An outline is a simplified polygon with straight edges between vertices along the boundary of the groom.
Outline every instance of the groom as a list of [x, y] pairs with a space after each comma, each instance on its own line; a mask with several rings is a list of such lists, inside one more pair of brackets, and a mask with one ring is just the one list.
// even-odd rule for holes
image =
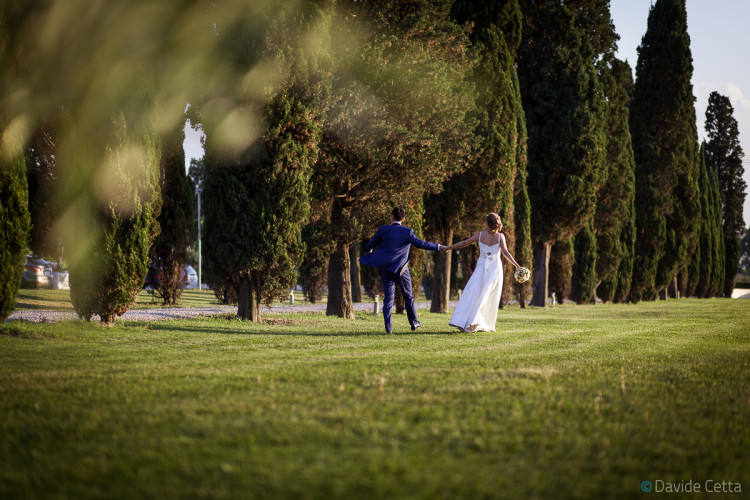
[[[392, 307], [394, 302], [395, 286], [398, 285], [402, 292], [404, 299], [409, 322], [413, 331], [422, 326], [417, 319], [410, 273], [408, 267], [410, 245], [427, 250], [438, 251], [446, 251], [440, 244], [422, 241], [416, 237], [412, 229], [403, 226], [405, 215], [404, 209], [400, 207], [395, 207], [390, 215], [391, 224], [380, 226], [375, 234], [365, 246], [366, 253], [359, 260], [362, 264], [380, 269], [384, 291], [383, 310], [386, 333], [392, 333]], [[378, 251], [372, 252], [376, 246]]]

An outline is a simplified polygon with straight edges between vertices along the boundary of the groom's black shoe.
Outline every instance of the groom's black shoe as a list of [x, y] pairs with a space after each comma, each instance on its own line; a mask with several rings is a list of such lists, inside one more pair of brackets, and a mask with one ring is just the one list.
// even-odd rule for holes
[[418, 322], [412, 325], [411, 326], [411, 330], [414, 331], [421, 327], [422, 326], [421, 323]]

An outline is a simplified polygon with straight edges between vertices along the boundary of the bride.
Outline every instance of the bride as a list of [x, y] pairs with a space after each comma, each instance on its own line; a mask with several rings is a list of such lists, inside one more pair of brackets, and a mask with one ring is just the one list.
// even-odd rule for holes
[[500, 233], [502, 222], [499, 215], [495, 213], [489, 213], [486, 219], [487, 229], [476, 233], [469, 238], [444, 248], [451, 250], [465, 247], [478, 241], [480, 253], [476, 266], [464, 289], [458, 304], [451, 318], [449, 324], [465, 332], [490, 331], [494, 332], [503, 282], [503, 268], [501, 258], [501, 253], [518, 269], [519, 265], [508, 251], [504, 234]]

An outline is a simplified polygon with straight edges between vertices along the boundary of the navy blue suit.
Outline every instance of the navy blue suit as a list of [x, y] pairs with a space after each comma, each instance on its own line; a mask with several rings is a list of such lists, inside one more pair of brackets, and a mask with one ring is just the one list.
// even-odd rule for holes
[[380, 269], [384, 290], [383, 311], [386, 332], [392, 332], [392, 310], [396, 284], [401, 289], [404, 299], [409, 323], [413, 326], [418, 324], [412, 289], [410, 272], [408, 268], [409, 252], [411, 245], [427, 250], [439, 251], [439, 243], [426, 242], [416, 237], [412, 229], [405, 227], [396, 222], [389, 225], [380, 226], [374, 236], [364, 245], [367, 252], [377, 247], [376, 251], [363, 255], [359, 260], [361, 264]]

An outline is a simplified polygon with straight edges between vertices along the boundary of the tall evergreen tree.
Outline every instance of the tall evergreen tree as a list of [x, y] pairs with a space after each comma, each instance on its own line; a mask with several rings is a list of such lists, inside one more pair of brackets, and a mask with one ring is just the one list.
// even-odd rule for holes
[[[301, 283], [305, 297], [312, 303], [316, 303], [324, 298], [327, 279], [327, 269], [328, 261], [333, 250], [333, 246], [328, 236], [330, 231], [320, 226], [326, 223], [312, 219], [302, 230], [302, 237], [306, 250], [299, 269]], [[312, 213], [317, 213], [313, 208]]]
[[631, 220], [631, 205], [635, 187], [633, 150], [628, 121], [629, 114], [628, 107], [633, 84], [631, 68], [628, 64], [617, 59], [613, 59], [610, 66], [602, 66], [601, 77], [607, 99], [606, 138], [607, 142], [605, 166], [606, 178], [597, 195], [597, 203], [594, 221], [597, 257], [596, 264], [597, 293], [604, 302], [613, 300], [622, 260], [628, 249], [628, 243], [623, 241], [623, 229]]
[[[612, 51], [615, 38], [606, 2], [579, 2], [571, 5], [551, 0], [541, 1], [523, 0], [521, 4], [524, 17], [523, 42], [520, 47], [518, 67], [524, 107], [527, 117], [529, 166], [528, 187], [532, 208], [531, 228], [534, 232], [535, 250], [535, 273], [533, 305], [545, 307], [547, 302], [549, 257], [553, 243], [574, 236], [593, 215], [597, 190], [601, 180], [605, 141], [603, 126], [605, 105], [601, 86], [594, 65], [601, 56]], [[607, 38], [606, 34], [612, 35], [609, 43], [599, 44]]]
[[721, 193], [722, 207], [723, 235], [725, 251], [725, 260], [723, 294], [731, 298], [740, 257], [740, 237], [745, 224], [743, 218], [743, 210], [747, 187], [743, 178], [744, 170], [742, 160], [744, 153], [740, 145], [738, 125], [733, 115], [734, 111], [729, 98], [713, 91], [709, 97], [705, 124], [708, 140], [706, 147], [706, 164], [717, 173]]
[[699, 178], [701, 213], [701, 222], [698, 240], [698, 247], [693, 258], [693, 262], [691, 272], [696, 276], [688, 276], [688, 283], [685, 292], [686, 296], [695, 295], [700, 298], [709, 297], [714, 297], [721, 294], [723, 289], [725, 264], [725, 255], [721, 208], [721, 196], [716, 172], [705, 164], [705, 142], [700, 148], [700, 174]]
[[[69, 237], [67, 247], [73, 248], [75, 257], [70, 262], [71, 301], [78, 315], [88, 321], [96, 313], [104, 324], [112, 324], [114, 319], [127, 311], [141, 289], [148, 269], [149, 249], [158, 231], [157, 219], [161, 205], [158, 186], [157, 137], [148, 121], [120, 113], [102, 132], [97, 145], [93, 145], [88, 159], [103, 158], [104, 166], [100, 175], [106, 176], [106, 185], [85, 185], [79, 195], [88, 206]], [[63, 161], [76, 161], [66, 154]]]
[[[244, 53], [238, 64], [248, 64], [246, 71], [261, 57], [277, 61], [288, 76], [277, 85], [268, 89], [261, 104], [248, 99], [244, 105], [251, 110], [260, 110], [265, 128], [259, 140], [248, 146], [227, 148], [220, 124], [204, 124], [207, 134], [204, 184], [205, 216], [205, 243], [203, 247], [207, 277], [220, 285], [231, 283], [238, 296], [238, 317], [255, 321], [260, 320], [260, 302], [286, 296], [297, 281], [297, 270], [304, 252], [301, 230], [309, 218], [309, 183], [313, 165], [317, 158], [321, 137], [322, 103], [327, 91], [317, 69], [322, 60], [324, 47], [305, 47], [300, 36], [317, 19], [314, 12], [309, 16], [283, 12], [267, 21], [266, 46]], [[239, 38], [254, 33], [239, 33]]]
[[712, 194], [713, 183], [711, 183], [705, 159], [705, 143], [702, 143], [700, 151], [700, 170], [699, 185], [701, 196], [701, 223], [699, 231], [699, 244], [694, 257], [695, 263], [690, 267], [698, 276], [696, 285], [693, 291], [695, 295], [701, 298], [709, 296], [711, 288], [713, 267], [717, 265], [717, 249], [714, 245], [714, 233], [716, 228], [712, 227], [715, 220], [713, 213], [714, 204]]
[[[518, 125], [518, 140], [516, 150], [516, 163], [517, 167], [514, 188], [515, 229], [516, 241], [514, 257], [522, 265], [533, 266], [533, 241], [530, 222], [531, 218], [531, 207], [527, 187], [527, 179], [528, 175], [527, 166], [528, 157], [527, 152], [527, 135], [525, 114], [522, 105], [520, 87], [517, 75], [517, 70], [513, 68], [514, 78], [513, 76], [517, 119]], [[524, 283], [514, 283], [514, 290], [519, 304], [523, 309], [531, 295], [531, 287], [532, 279]]]
[[712, 238], [712, 245], [714, 249], [714, 253], [713, 264], [711, 272], [711, 285], [709, 289], [708, 296], [712, 297], [721, 295], [724, 289], [726, 272], [726, 253], [722, 214], [722, 200], [719, 180], [717, 172], [707, 165], [708, 178], [710, 186], [709, 188], [712, 220], [709, 225], [713, 231]]
[[[23, 138], [8, 132], [6, 127], [13, 115], [0, 103], [0, 172], [0, 277], [0, 324], [15, 310], [15, 303], [23, 272], [31, 227], [28, 206], [29, 197], [23, 152]], [[8, 96], [13, 89], [12, 81], [17, 74], [24, 72], [22, 55], [17, 48], [19, 31], [27, 11], [34, 7], [24, 2], [3, 2], [0, 6], [0, 74], [0, 95]]]
[[349, 42], [338, 47], [335, 57], [341, 64], [332, 75], [332, 91], [321, 147], [321, 155], [313, 176], [313, 189], [316, 205], [328, 210], [320, 218], [328, 221], [329, 239], [335, 243], [328, 265], [328, 293], [327, 314], [353, 318], [348, 249], [351, 244], [384, 220], [393, 205], [405, 205], [424, 193], [438, 191], [444, 179], [463, 168], [471, 127], [464, 117], [472, 108], [472, 95], [465, 77], [472, 63], [465, 54], [468, 43], [465, 31], [448, 18], [449, 2], [382, 3], [360, 2], [338, 6], [346, 14], [335, 26], [336, 33], [364, 33], [362, 38], [348, 38]]
[[630, 118], [630, 124], [636, 164], [636, 222], [637, 226], [636, 255], [630, 299], [634, 301], [653, 299], [657, 291], [664, 289], [679, 270], [687, 266], [697, 230], [699, 205], [697, 184], [698, 157], [694, 102], [691, 80], [693, 67], [688, 33], [685, 0], [657, 0], [649, 13], [648, 28], [638, 49], [639, 57], [636, 69], [636, 80]]
[[[0, 274], [3, 278], [0, 282], [0, 324], [15, 310], [15, 303], [25, 262], [25, 254], [28, 244], [30, 228], [30, 216], [28, 210], [28, 191], [26, 179], [25, 164], [19, 141], [18, 145], [5, 143], [0, 148]], [[5, 127], [0, 118], [0, 137], [4, 137]]]
[[620, 243], [622, 251], [622, 256], [617, 274], [617, 280], [614, 287], [614, 294], [612, 300], [616, 303], [622, 303], [629, 299], [631, 287], [635, 253], [636, 228], [635, 211], [635, 191], [633, 190], [624, 216], [626, 220], [625, 224], [620, 235]]
[[[518, 128], [520, 107], [514, 86], [516, 50], [520, 42], [521, 14], [517, 0], [489, 3], [476, 0], [460, 0], [453, 5], [452, 14], [459, 23], [471, 23], [474, 28], [471, 37], [478, 62], [471, 77], [475, 86], [478, 121], [474, 134], [477, 141], [477, 149], [467, 170], [449, 179], [444, 185], [441, 193], [427, 198], [427, 220], [432, 234], [447, 244], [458, 234], [468, 235], [483, 228], [485, 215], [490, 212], [497, 212], [504, 221], [504, 233], [510, 249], [515, 247], [514, 185], [517, 167], [516, 157], [519, 138]], [[434, 291], [432, 297], [431, 312], [449, 312], [450, 270], [453, 266], [452, 254], [435, 254]], [[506, 268], [504, 289], [511, 289], [512, 275]]]
[[162, 136], [160, 153], [159, 178], [162, 200], [162, 208], [158, 219], [160, 231], [150, 251], [151, 262], [159, 278], [155, 291], [161, 298], [165, 305], [174, 305], [180, 300], [184, 286], [184, 271], [187, 261], [188, 247], [193, 240], [196, 216], [196, 207], [194, 201], [194, 186], [186, 174], [183, 148], [184, 132], [180, 127]]
[[596, 278], [597, 248], [597, 242], [594, 233], [593, 220], [591, 220], [583, 226], [574, 239], [574, 254], [575, 258], [572, 270], [571, 293], [571, 298], [579, 305], [591, 302], [595, 298]]
[[740, 241], [740, 263], [739, 272], [746, 275], [750, 274], [750, 228], [746, 228], [743, 232], [743, 235]]
[[550, 296], [553, 292], [558, 303], [563, 303], [563, 301], [572, 297], [572, 285], [573, 269], [575, 258], [574, 238], [568, 238], [568, 239], [556, 241], [551, 250], [548, 270], [549, 278], [549, 288]]
[[[213, 116], [224, 115], [224, 142], [246, 141], [251, 134], [242, 134], [257, 123], [230, 97], [261, 93], [265, 82], [277, 82], [277, 75], [266, 66], [250, 73], [245, 65], [241, 79], [236, 79], [237, 59], [220, 43], [236, 32], [250, 33], [238, 45], [238, 51], [254, 52], [254, 43], [267, 32], [262, 11], [287, 7], [288, 2], [228, 0], [219, 4], [197, 4], [185, 9], [185, 2], [168, 0], [157, 4], [144, 0], [134, 0], [101, 8], [70, 1], [63, 10], [56, 4], [33, 2], [4, 2], [0, 7], [0, 18], [11, 12], [10, 23], [2, 22], [0, 46], [8, 47], [15, 58], [34, 65], [13, 73], [11, 86], [1, 89], [4, 96], [13, 95], [13, 99], [3, 99], [1, 115], [35, 125], [42, 116], [52, 115], [57, 134], [56, 163], [58, 178], [65, 180], [59, 191], [65, 199], [55, 223], [67, 236], [66, 256], [70, 262], [73, 299], [85, 317], [97, 311], [101, 302], [119, 302], [117, 306], [107, 306], [102, 317], [111, 317], [112, 309], [121, 310], [139, 279], [142, 242], [153, 238], [156, 226], [147, 220], [158, 213], [158, 202], [151, 185], [155, 146], [153, 131], [182, 116], [185, 102], [192, 102], [198, 91], [208, 90], [203, 112]], [[174, 105], [158, 109], [152, 96], [146, 95], [138, 88], [145, 72]], [[94, 287], [120, 287], [119, 290], [100, 291], [102, 297], [95, 297]], [[102, 278], [85, 280], [88, 272], [104, 273]], [[111, 275], [109, 266], [118, 267], [119, 278]], [[39, 26], [45, 26], [45, 37], [39, 37]], [[219, 93], [230, 84], [233, 92]], [[157, 123], [140, 124], [145, 117]], [[212, 75], [210, 79], [194, 77], [201, 74]]]

